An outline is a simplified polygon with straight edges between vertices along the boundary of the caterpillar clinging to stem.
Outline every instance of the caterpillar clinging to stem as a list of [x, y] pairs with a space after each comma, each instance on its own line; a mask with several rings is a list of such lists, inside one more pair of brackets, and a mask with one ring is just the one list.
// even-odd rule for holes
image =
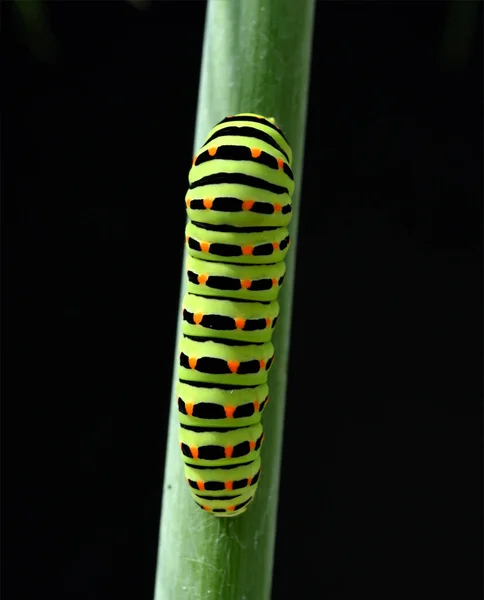
[[270, 339], [279, 315], [278, 293], [284, 279], [285, 269], [284, 259], [290, 244], [287, 227], [291, 218], [291, 199], [294, 188], [291, 149], [286, 138], [273, 119], [246, 113], [226, 118], [213, 128], [192, 164], [186, 201], [189, 221], [186, 230], [188, 285], [183, 304], [183, 321], [179, 360], [177, 397], [180, 426], [179, 440], [185, 467], [185, 475], [195, 502], [203, 509], [217, 516], [231, 517], [243, 513], [254, 498], [261, 473], [260, 451], [264, 436], [260, 419], [269, 399], [268, 374], [274, 359], [274, 349]]

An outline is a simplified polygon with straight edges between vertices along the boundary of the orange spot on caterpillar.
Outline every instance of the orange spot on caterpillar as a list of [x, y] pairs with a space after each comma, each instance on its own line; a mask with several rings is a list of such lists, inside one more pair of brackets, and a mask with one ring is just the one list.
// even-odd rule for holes
[[243, 247], [242, 248], [242, 254], [245, 255], [252, 255], [254, 248], [253, 246], [245, 246]]
[[259, 412], [260, 404], [260, 403], [256, 401], [253, 403], [254, 407], [254, 412]]
[[226, 406], [224, 410], [225, 410], [226, 419], [227, 418], [233, 418], [234, 413], [235, 411], [235, 407], [231, 406]]
[[270, 318], [266, 318], [266, 326], [267, 328], [270, 327], [271, 323], [271, 319]]
[[208, 276], [205, 274], [199, 274], [197, 278], [198, 281], [200, 285], [204, 285], [208, 279]]
[[188, 235], [186, 237], [186, 242], [188, 245], [189, 239], [190, 239]]
[[185, 403], [185, 409], [188, 416], [192, 416], [193, 412], [194, 404], [192, 403]]
[[225, 490], [233, 490], [233, 481], [226, 481], [225, 484]]
[[239, 369], [240, 363], [237, 361], [227, 361], [227, 366], [228, 364], [229, 370], [233, 373], [237, 373], [238, 367]]
[[199, 480], [198, 482], [197, 480], [197, 485], [198, 489], [202, 491], [205, 490], [205, 485], [203, 481]]
[[251, 286], [251, 281], [249, 280], [241, 280], [241, 287], [245, 289], [249, 289]]
[[186, 198], [186, 200], [185, 200], [187, 208], [191, 207], [190, 206], [191, 200], [190, 198]]
[[284, 162], [281, 158], [277, 159], [278, 168], [281, 170], [282, 170], [284, 166]]
[[213, 199], [211, 198], [204, 198], [203, 200], [203, 204], [205, 209], [210, 210], [212, 207], [213, 203]]
[[245, 200], [247, 201], [243, 201], [242, 208], [245, 211], [250, 211], [252, 208], [255, 202], [256, 201], [250, 200]]
[[196, 367], [197, 362], [197, 358], [193, 357], [191, 357], [188, 362], [191, 369], [195, 369]]
[[192, 161], [192, 165], [195, 165], [196, 161], [198, 157], [197, 155], [193, 157]]
[[211, 157], [215, 156], [217, 151], [217, 147], [212, 147], [208, 149], [208, 152]]
[[225, 447], [225, 458], [231, 458], [233, 453], [233, 446], [229, 446]]
[[251, 451], [253, 451], [255, 448], [256, 442], [254, 441], [249, 441], [249, 446]]
[[209, 242], [198, 242], [200, 243], [200, 247], [202, 252], [209, 252], [210, 244]]
[[203, 318], [203, 313], [197, 312], [199, 313], [194, 313], [193, 318], [194, 321], [196, 325], [200, 324]]
[[262, 150], [261, 149], [253, 148], [251, 150], [251, 154], [253, 158], [257, 158], [261, 156]]
[[282, 205], [278, 203], [277, 203], [275, 204], [274, 205], [274, 212], [280, 212], [282, 209]]
[[278, 282], [277, 278], [273, 278], [272, 281], [273, 286], [275, 286], [279, 283]]
[[211, 508], [208, 506], [204, 505], [202, 508], [206, 511], [211, 512]]
[[262, 358], [261, 360], [259, 360], [260, 369], [263, 369], [265, 367], [266, 363]]
[[229, 512], [231, 512], [235, 511], [235, 506], [230, 506], [229, 508], [228, 506], [226, 510]]
[[190, 447], [190, 449], [193, 459], [198, 459], [198, 448], [194, 446]]
[[273, 242], [272, 247], [273, 245], [273, 248], [275, 251], [279, 249], [279, 243], [277, 242]]
[[251, 476], [249, 479], [248, 477], [247, 486], [250, 486], [252, 483], [252, 479], [253, 479]]
[[236, 318], [235, 320], [235, 324], [237, 329], [243, 329], [245, 325], [246, 321], [246, 319], [240, 318]]

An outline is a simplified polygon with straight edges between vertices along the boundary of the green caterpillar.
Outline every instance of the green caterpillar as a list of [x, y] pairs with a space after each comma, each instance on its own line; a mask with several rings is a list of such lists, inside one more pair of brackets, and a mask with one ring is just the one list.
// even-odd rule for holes
[[177, 397], [180, 424], [179, 437], [186, 478], [195, 502], [203, 509], [217, 516], [231, 517], [244, 513], [255, 495], [261, 472], [260, 451], [264, 436], [260, 418], [269, 400], [267, 381], [269, 371], [274, 359], [274, 349], [270, 340], [279, 315], [278, 293], [285, 276], [285, 258], [290, 242], [287, 226], [291, 218], [291, 198], [294, 188], [291, 148], [275, 121], [255, 114], [244, 113], [226, 118], [213, 128], [192, 164], [186, 201], [189, 222], [186, 228], [188, 292], [183, 301], [183, 320], [179, 359]]

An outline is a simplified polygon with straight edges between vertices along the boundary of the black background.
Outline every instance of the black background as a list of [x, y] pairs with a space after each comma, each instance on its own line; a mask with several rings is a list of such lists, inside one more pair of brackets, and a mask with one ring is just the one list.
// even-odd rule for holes
[[[477, 16], [470, 54], [459, 60], [455, 43], [442, 51], [450, 5], [438, 2], [317, 2], [297, 271], [273, 598], [308, 597], [332, 600], [359, 597], [481, 599], [482, 501], [481, 391], [482, 61], [482, 4]], [[4, 3], [2, 26], [2, 360], [3, 424], [2, 567], [4, 598], [152, 598], [185, 216], [183, 200], [192, 150], [205, 2], [155, 2], [144, 12], [120, 2], [48, 2], [49, 27], [56, 44], [52, 61], [32, 53], [26, 40], [43, 40], [21, 28], [10, 3]], [[466, 40], [458, 28], [449, 39]]]

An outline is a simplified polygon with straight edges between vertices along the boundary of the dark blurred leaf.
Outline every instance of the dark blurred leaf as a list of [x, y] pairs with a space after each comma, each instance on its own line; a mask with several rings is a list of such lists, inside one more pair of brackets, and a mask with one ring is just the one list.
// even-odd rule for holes
[[471, 53], [472, 44], [475, 36], [478, 20], [479, 11], [482, 6], [482, 2], [474, 0], [465, 1], [461, 0], [453, 0], [448, 6], [448, 13], [446, 22], [444, 28], [441, 51], [441, 60], [445, 67], [452, 69], [458, 69], [465, 66]]
[[55, 59], [57, 48], [57, 44], [49, 27], [47, 9], [45, 3], [41, 0], [14, 0], [13, 7], [16, 12], [19, 25], [23, 31], [26, 43], [34, 55], [41, 60], [50, 62]]
[[141, 10], [145, 10], [149, 8], [151, 4], [151, 0], [126, 0], [127, 2], [136, 8]]

